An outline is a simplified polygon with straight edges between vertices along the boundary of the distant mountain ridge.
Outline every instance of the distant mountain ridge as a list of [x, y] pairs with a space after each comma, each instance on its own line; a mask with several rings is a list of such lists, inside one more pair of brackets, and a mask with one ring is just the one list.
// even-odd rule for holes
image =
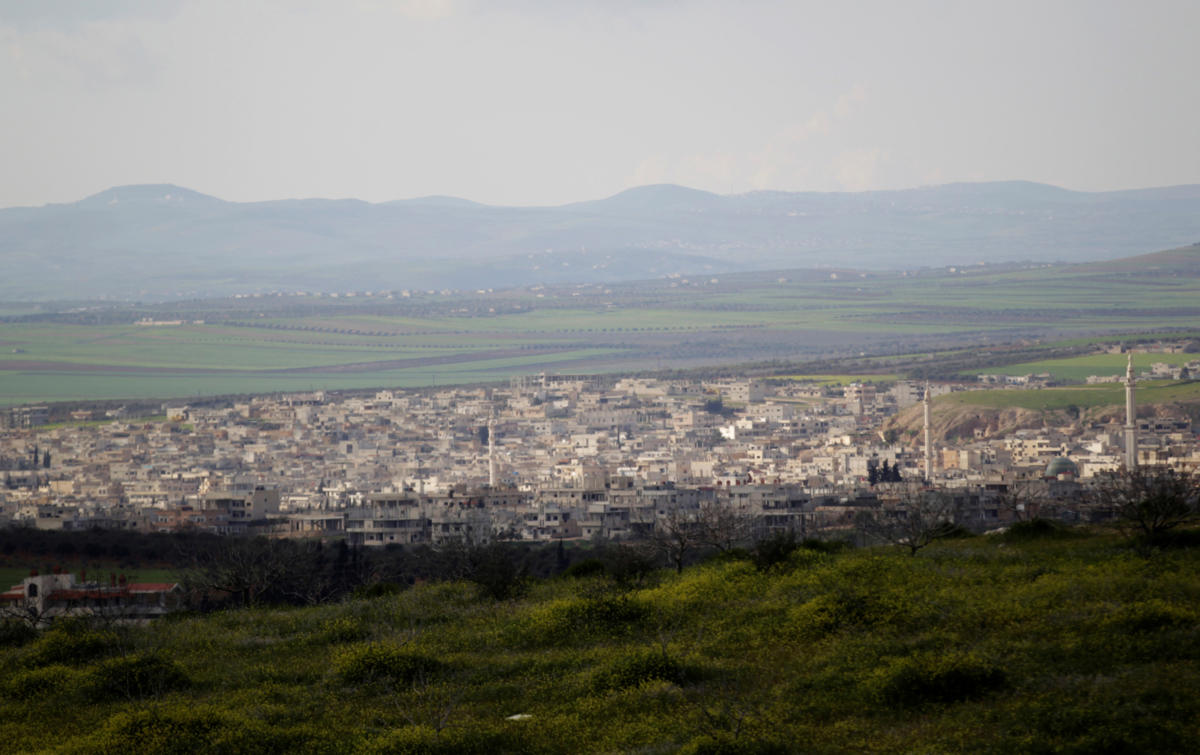
[[951, 184], [904, 190], [842, 193], [760, 191], [727, 196], [668, 184], [633, 188], [604, 199], [547, 207], [499, 207], [451, 197], [425, 197], [374, 204], [354, 199], [289, 199], [239, 204], [170, 184], [113, 187], [73, 203], [0, 210], [0, 253], [5, 263], [0, 300], [119, 299], [157, 300], [266, 291], [322, 291], [468, 288], [573, 282], [590, 283], [747, 270], [825, 267], [887, 269], [1026, 260], [1091, 263], [1200, 241], [1200, 184], [1088, 194], [1026, 181]]
[[110, 207], [120, 204], [131, 205], [168, 205], [181, 206], [186, 203], [191, 204], [199, 203], [203, 205], [227, 204], [224, 200], [189, 189], [169, 184], [144, 184], [113, 187], [89, 196], [68, 205], [47, 205], [51, 206], [72, 206], [80, 208], [103, 207]]

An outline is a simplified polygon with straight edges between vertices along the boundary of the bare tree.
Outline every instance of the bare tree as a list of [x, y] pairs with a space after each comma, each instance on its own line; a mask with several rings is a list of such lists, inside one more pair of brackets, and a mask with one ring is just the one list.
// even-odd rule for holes
[[724, 553], [753, 541], [755, 533], [756, 519], [749, 511], [737, 507], [729, 500], [714, 500], [703, 502], [695, 513], [696, 534], [701, 544], [715, 549]]
[[373, 576], [371, 566], [358, 549], [350, 547], [342, 540], [329, 549], [319, 540], [297, 541], [274, 541], [274, 547], [286, 551], [290, 549], [294, 553], [284, 559], [289, 564], [287, 574], [278, 583], [278, 594], [289, 603], [301, 605], [316, 605], [336, 600], [355, 588], [370, 582]]
[[673, 506], [664, 512], [659, 513], [649, 534], [650, 542], [654, 549], [675, 567], [677, 573], [681, 573], [689, 555], [705, 544], [704, 529], [700, 524], [698, 511]]
[[229, 595], [246, 607], [257, 605], [272, 595], [297, 566], [292, 557], [292, 550], [285, 542], [258, 538], [227, 537], [194, 549], [183, 581], [188, 591], [203, 596], [213, 593]]
[[672, 505], [667, 509], [656, 513], [652, 529], [648, 530], [648, 540], [652, 547], [680, 573], [692, 554], [709, 548], [724, 553], [754, 542], [758, 520], [750, 511], [736, 506], [729, 500], [702, 501], [696, 508]]
[[1150, 542], [1158, 540], [1168, 531], [1180, 525], [1197, 521], [1200, 516], [1200, 477], [1194, 474], [1163, 466], [1149, 466], [1115, 471], [1098, 476], [1095, 483], [1095, 494], [1100, 504], [1111, 508], [1116, 516], [1129, 527], [1138, 531]]
[[1046, 481], [1037, 477], [1020, 477], [1012, 479], [1003, 491], [999, 494], [998, 503], [1000, 507], [1008, 512], [1012, 521], [1027, 521], [1041, 517], [1049, 499]]
[[907, 547], [911, 556], [936, 540], [952, 533], [957, 527], [957, 504], [953, 496], [945, 491], [928, 489], [914, 484], [900, 488], [897, 500], [858, 514], [855, 523], [862, 533], [872, 540]]

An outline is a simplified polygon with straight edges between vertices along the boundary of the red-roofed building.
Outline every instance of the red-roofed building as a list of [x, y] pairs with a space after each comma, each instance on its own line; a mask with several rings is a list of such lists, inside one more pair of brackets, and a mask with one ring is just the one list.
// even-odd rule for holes
[[67, 573], [40, 575], [35, 573], [0, 595], [0, 616], [19, 618], [38, 626], [45, 625], [60, 617], [75, 616], [103, 616], [122, 621], [143, 621], [163, 615], [178, 606], [182, 590], [178, 583], [129, 583], [124, 576], [112, 575], [107, 583], [100, 581], [76, 581], [75, 575]]

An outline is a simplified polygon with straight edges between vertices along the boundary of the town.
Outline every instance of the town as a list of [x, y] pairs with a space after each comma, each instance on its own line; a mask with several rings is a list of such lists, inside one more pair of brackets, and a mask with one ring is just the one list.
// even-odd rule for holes
[[[166, 404], [163, 419], [104, 418], [89, 409], [73, 412], [76, 423], [45, 427], [46, 407], [12, 408], [0, 446], [0, 520], [6, 525], [69, 530], [100, 528], [163, 532], [189, 529], [222, 534], [344, 538], [352, 546], [435, 544], [453, 541], [611, 539], [644, 539], [679, 518], [694, 523], [719, 511], [744, 523], [758, 536], [783, 531], [815, 536], [847, 531], [862, 512], [904, 508], [914, 486], [953, 493], [955, 523], [979, 532], [1037, 516], [1080, 522], [1112, 516], [1085, 492], [1096, 475], [1134, 465], [1168, 465], [1189, 473], [1200, 467], [1196, 428], [1187, 416], [1138, 415], [1132, 404], [1136, 379], [1184, 377], [1199, 361], [1178, 368], [1160, 364], [1134, 376], [1131, 362], [1128, 376], [1094, 376], [1088, 382], [1128, 381], [1127, 421], [1027, 428], [992, 435], [985, 426], [955, 437], [932, 435], [929, 423], [942, 395], [1006, 384], [1013, 390], [1036, 390], [1046, 378], [981, 375], [974, 381], [924, 383], [908, 380], [832, 384], [778, 379], [696, 380], [548, 374], [515, 378], [506, 386], [377, 391], [365, 394], [304, 393], [255, 397], [222, 405]], [[923, 433], [899, 421], [920, 413], [925, 408]]]

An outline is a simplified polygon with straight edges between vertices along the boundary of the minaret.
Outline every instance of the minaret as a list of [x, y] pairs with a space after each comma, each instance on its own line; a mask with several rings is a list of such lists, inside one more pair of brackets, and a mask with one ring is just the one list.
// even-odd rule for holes
[[488, 456], [489, 488], [495, 488], [496, 482], [495, 447], [494, 439], [495, 435], [494, 408], [493, 408], [489, 417], [488, 426]]
[[1137, 465], [1136, 411], [1134, 397], [1136, 382], [1132, 361], [1132, 352], [1128, 356], [1125, 385], [1126, 389], [1126, 422], [1124, 430], [1125, 440], [1125, 466], [1127, 470], [1133, 470]]
[[924, 474], [926, 481], [932, 480], [933, 462], [933, 454], [931, 434], [931, 392], [930, 385], [927, 381], [924, 394]]

